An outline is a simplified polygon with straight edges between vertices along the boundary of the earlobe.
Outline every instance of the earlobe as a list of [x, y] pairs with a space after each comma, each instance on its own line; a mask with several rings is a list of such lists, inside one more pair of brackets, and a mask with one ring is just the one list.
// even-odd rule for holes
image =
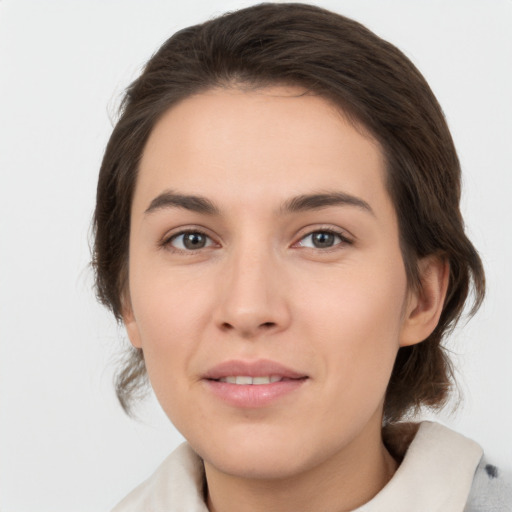
[[426, 339], [434, 330], [438, 323], [442, 312], [449, 282], [449, 263], [442, 256], [432, 255], [424, 258], [419, 261], [420, 284], [417, 290], [411, 290], [406, 306], [400, 338], [400, 346], [407, 346], [419, 343]]

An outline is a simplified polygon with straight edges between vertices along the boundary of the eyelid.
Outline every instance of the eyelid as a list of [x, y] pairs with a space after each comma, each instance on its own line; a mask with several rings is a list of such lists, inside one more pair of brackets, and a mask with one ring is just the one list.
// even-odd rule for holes
[[[165, 234], [158, 243], [159, 246], [170, 251], [185, 254], [193, 254], [216, 245], [218, 247], [221, 245], [209, 231], [209, 230], [201, 226], [188, 226], [176, 228]], [[316, 226], [308, 226], [300, 230], [301, 234], [295, 238], [297, 240], [290, 246], [293, 248], [301, 248], [300, 242], [309, 236], [311, 236], [315, 233], [323, 232], [332, 234], [339, 237], [340, 241], [332, 246], [325, 248], [301, 247], [304, 249], [310, 249], [322, 252], [327, 252], [330, 250], [335, 250], [341, 246], [354, 245], [354, 238], [344, 229], [330, 225], [318, 225]], [[171, 242], [180, 236], [188, 234], [186, 233], [197, 233], [206, 237], [209, 241], [208, 245], [204, 247], [195, 250], [191, 249], [182, 249], [172, 246]]]
[[[204, 249], [208, 249], [215, 245], [219, 245], [211, 234], [205, 228], [197, 226], [189, 226], [185, 227], [176, 228], [165, 234], [161, 239], [158, 244], [161, 247], [172, 252], [187, 254], [195, 254]], [[172, 241], [181, 236], [188, 234], [189, 233], [196, 233], [206, 237], [210, 242], [204, 247], [193, 250], [194, 249], [181, 249], [172, 245]]]
[[[354, 241], [353, 237], [349, 235], [346, 231], [338, 227], [328, 226], [309, 226], [303, 230], [300, 230], [304, 233], [300, 235], [297, 240], [291, 247], [295, 247], [307, 249], [311, 249], [316, 251], [327, 252], [330, 250], [335, 250], [341, 246], [353, 245]], [[299, 245], [302, 240], [316, 233], [329, 233], [339, 237], [340, 241], [332, 246], [327, 248], [306, 247]]]

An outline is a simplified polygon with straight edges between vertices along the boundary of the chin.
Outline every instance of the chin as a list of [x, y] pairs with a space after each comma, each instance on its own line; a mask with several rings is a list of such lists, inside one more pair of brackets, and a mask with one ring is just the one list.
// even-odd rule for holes
[[223, 453], [207, 454], [208, 458], [204, 457], [205, 463], [209, 464], [217, 470], [225, 474], [245, 479], [270, 480], [285, 479], [296, 475], [308, 469], [308, 465], [306, 460], [297, 460], [298, 452], [292, 459], [286, 452], [266, 451], [260, 449], [257, 453], [248, 453], [244, 451], [233, 449]]
[[304, 440], [300, 435], [294, 436], [288, 431], [285, 436], [275, 432], [271, 435], [252, 431], [239, 436], [231, 435], [224, 440], [211, 438], [205, 443], [198, 444], [191, 440], [190, 445], [202, 457], [206, 464], [225, 474], [242, 478], [267, 480], [284, 479], [297, 475], [312, 468], [320, 462], [322, 458], [312, 443]]

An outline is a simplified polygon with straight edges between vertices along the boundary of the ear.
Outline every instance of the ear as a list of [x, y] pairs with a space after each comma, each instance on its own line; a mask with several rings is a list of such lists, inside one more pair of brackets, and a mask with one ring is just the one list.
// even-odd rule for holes
[[400, 346], [407, 346], [419, 343], [426, 339], [433, 331], [438, 324], [443, 308], [449, 280], [449, 265], [445, 258], [437, 255], [431, 255], [420, 260], [418, 265], [420, 282], [417, 290], [411, 290], [406, 304], [400, 337]]
[[129, 295], [129, 292], [124, 292], [122, 299], [122, 317], [125, 328], [129, 339], [133, 347], [138, 348], [142, 348], [141, 338], [138, 326], [133, 310], [131, 302]]

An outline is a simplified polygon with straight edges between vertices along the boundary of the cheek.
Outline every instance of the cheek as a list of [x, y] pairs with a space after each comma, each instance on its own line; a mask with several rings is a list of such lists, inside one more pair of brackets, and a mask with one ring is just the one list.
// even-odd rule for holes
[[209, 309], [212, 295], [209, 289], [209, 279], [200, 271], [191, 272], [187, 267], [183, 270], [170, 268], [164, 263], [153, 262], [148, 263], [138, 262], [135, 257], [131, 267], [130, 280], [130, 289], [133, 307], [143, 340], [146, 339], [152, 343], [167, 345], [172, 340], [178, 340], [183, 336], [201, 325], [205, 310]]
[[196, 308], [191, 308], [190, 304], [198, 304], [189, 298], [191, 290], [186, 288], [181, 293], [175, 284], [162, 279], [155, 282], [147, 278], [132, 294], [137, 297], [134, 304], [139, 332], [147, 373], [156, 397], [169, 418], [179, 429], [180, 425], [179, 417], [191, 415], [191, 404], [187, 394], [189, 390], [190, 380], [187, 371], [199, 344], [197, 333], [200, 319]]
[[190, 360], [199, 348], [201, 332], [204, 330], [211, 307], [212, 294], [202, 276], [193, 277], [189, 274], [186, 279], [177, 272], [172, 273], [155, 265], [138, 265], [135, 259], [130, 277], [130, 287], [133, 310], [150, 380], [158, 397], [159, 389], [174, 388], [183, 381], [183, 374]]
[[[323, 360], [326, 373], [331, 376], [332, 394], [340, 393], [347, 397], [352, 397], [355, 406], [365, 400], [370, 401], [380, 400], [386, 389], [399, 346], [399, 339], [402, 322], [402, 309], [406, 294], [406, 284], [405, 273], [399, 264], [394, 268], [375, 268], [370, 272], [348, 272], [340, 279], [330, 275], [330, 287], [327, 281], [310, 287], [307, 297], [303, 302], [298, 317], [302, 319], [302, 328], [310, 339], [316, 340], [318, 353]], [[341, 284], [333, 287], [333, 281]]]

